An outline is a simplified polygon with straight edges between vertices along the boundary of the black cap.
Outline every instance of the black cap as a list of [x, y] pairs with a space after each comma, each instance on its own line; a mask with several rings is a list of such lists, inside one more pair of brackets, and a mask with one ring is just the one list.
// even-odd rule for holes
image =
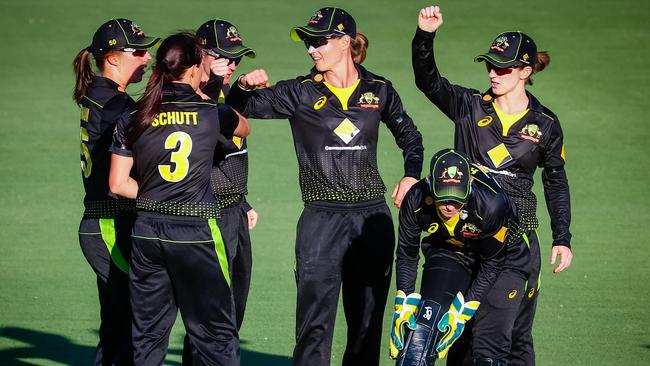
[[490, 49], [487, 53], [478, 56], [473, 60], [476, 62], [485, 61], [499, 68], [507, 68], [515, 66], [529, 66], [534, 67], [536, 62], [537, 48], [533, 40], [527, 35], [519, 31], [505, 32], [498, 35], [492, 43]]
[[135, 50], [145, 50], [155, 45], [161, 39], [156, 37], [147, 37], [138, 25], [127, 19], [112, 19], [100, 26], [94, 34], [92, 44], [87, 49], [92, 53], [95, 58], [110, 51], [130, 49]]
[[319, 37], [337, 35], [348, 35], [351, 37], [356, 37], [356, 24], [352, 16], [343, 9], [331, 7], [326, 7], [316, 11], [308, 21], [306, 26], [300, 26], [292, 28], [290, 33], [291, 37], [294, 41], [300, 41], [306, 37]]
[[256, 52], [252, 49], [243, 45], [241, 36], [237, 28], [230, 22], [220, 19], [214, 19], [206, 22], [197, 29], [196, 36], [203, 48], [208, 48], [220, 55], [229, 58], [237, 58], [245, 55], [252, 58], [256, 57]]
[[463, 154], [451, 149], [445, 149], [436, 153], [431, 161], [429, 182], [431, 191], [435, 201], [453, 201], [463, 204], [467, 202], [470, 190], [470, 166], [469, 159]]

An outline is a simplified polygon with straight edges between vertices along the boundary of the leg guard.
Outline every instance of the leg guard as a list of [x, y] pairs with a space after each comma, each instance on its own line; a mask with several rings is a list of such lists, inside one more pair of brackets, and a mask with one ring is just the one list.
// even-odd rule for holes
[[498, 359], [490, 358], [474, 358], [473, 363], [474, 366], [506, 366], [506, 362], [507, 361]]
[[439, 334], [436, 326], [443, 313], [440, 304], [431, 300], [422, 300], [416, 321], [417, 325], [416, 330], [409, 333], [407, 337], [403, 351], [399, 355], [395, 366], [430, 366], [434, 365], [437, 355], [435, 349]]

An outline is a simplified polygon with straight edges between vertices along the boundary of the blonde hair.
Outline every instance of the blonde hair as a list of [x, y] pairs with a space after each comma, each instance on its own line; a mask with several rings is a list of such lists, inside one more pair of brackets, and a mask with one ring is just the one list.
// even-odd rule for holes
[[362, 64], [366, 58], [367, 53], [367, 49], [369, 45], [368, 39], [362, 32], [357, 32], [355, 37], [351, 39], [351, 51], [353, 62], [357, 64]]

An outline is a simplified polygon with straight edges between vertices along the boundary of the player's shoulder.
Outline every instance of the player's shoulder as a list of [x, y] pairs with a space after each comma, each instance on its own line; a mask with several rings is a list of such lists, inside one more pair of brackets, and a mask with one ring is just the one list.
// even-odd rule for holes
[[540, 122], [555, 123], [559, 123], [559, 119], [558, 119], [557, 115], [544, 105], [531, 93], [527, 92], [530, 102], [530, 109], [536, 113]]
[[374, 73], [368, 70], [364, 67], [360, 65], [356, 65], [357, 70], [359, 74], [359, 77], [362, 82], [372, 84], [376, 84], [379, 86], [384, 85], [390, 87], [393, 85], [388, 79], [383, 76]]
[[429, 188], [429, 184], [425, 177], [411, 187], [407, 192], [403, 200], [402, 207], [414, 213], [422, 212], [420, 211], [428, 206], [433, 205], [434, 201], [431, 192]]
[[501, 187], [496, 180], [493, 179], [489, 173], [479, 166], [473, 165], [471, 171], [472, 175], [471, 190], [471, 196], [480, 217], [484, 217], [492, 215], [505, 215], [510, 208], [510, 202], [506, 193]]

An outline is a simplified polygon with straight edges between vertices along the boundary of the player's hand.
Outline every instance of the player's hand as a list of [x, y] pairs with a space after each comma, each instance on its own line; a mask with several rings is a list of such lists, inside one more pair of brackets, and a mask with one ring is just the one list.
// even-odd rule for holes
[[253, 209], [249, 209], [251, 210], [247, 211], [248, 225], [249, 230], [252, 230], [256, 225], [258, 218], [258, 213]]
[[415, 330], [417, 326], [415, 316], [421, 299], [421, 295], [417, 293], [412, 293], [407, 296], [405, 294], [402, 290], [398, 290], [396, 294], [393, 319], [391, 326], [391, 337], [389, 343], [389, 356], [393, 359], [397, 358], [400, 352], [404, 347], [406, 333], [406, 329]]
[[418, 180], [412, 177], [403, 177], [400, 181], [395, 187], [391, 195], [394, 200], [394, 203], [397, 208], [401, 207], [402, 200], [408, 191]]
[[470, 320], [477, 310], [480, 304], [478, 301], [469, 301], [465, 302], [463, 294], [459, 291], [451, 304], [449, 311], [443, 315], [437, 326], [438, 330], [443, 333], [443, 335], [437, 345], [436, 350], [440, 359], [444, 358], [452, 345], [458, 339], [462, 333], [466, 322]]
[[240, 76], [238, 80], [238, 84], [241, 88], [245, 90], [252, 89], [260, 87], [267, 87], [271, 86], [268, 76], [265, 70], [261, 69], [257, 69], [241, 76]]
[[225, 77], [228, 73], [230, 71], [229, 68], [229, 63], [230, 61], [226, 58], [217, 58], [210, 63], [210, 69], [213, 74], [221, 77]]
[[428, 32], [435, 32], [443, 23], [443, 19], [441, 11], [439, 6], [428, 6], [420, 10], [418, 18], [418, 27], [422, 30]]
[[552, 247], [551, 260], [551, 265], [554, 265], [558, 256], [560, 257], [560, 262], [558, 266], [552, 271], [555, 273], [559, 273], [570, 267], [572, 261], [573, 255], [571, 250], [569, 247], [562, 245], [556, 245]]

